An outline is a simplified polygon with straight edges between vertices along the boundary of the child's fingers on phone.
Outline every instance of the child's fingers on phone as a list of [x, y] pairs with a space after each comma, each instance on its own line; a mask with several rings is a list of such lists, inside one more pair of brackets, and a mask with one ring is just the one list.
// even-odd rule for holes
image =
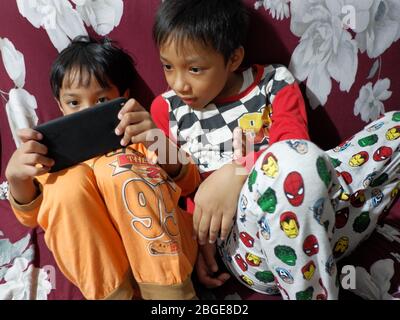
[[24, 143], [22, 146], [24, 152], [29, 153], [35, 153], [44, 155], [47, 154], [48, 150], [46, 146], [38, 142], [33, 140], [29, 140], [29, 141]]
[[121, 109], [117, 117], [121, 119], [124, 114], [133, 110], [135, 110], [134, 109], [136, 105], [136, 100], [132, 98], [128, 100]]
[[[148, 146], [147, 132], [144, 132], [142, 131], [130, 137], [130, 143], [143, 143], [147, 148]], [[128, 138], [129, 140], [129, 137]]]
[[51, 168], [55, 163], [56, 162], [52, 159], [44, 156], [40, 156], [38, 159], [38, 163], [39, 163], [43, 166], [49, 168]]
[[33, 177], [41, 175], [47, 173], [50, 169], [50, 167], [42, 166], [40, 166], [26, 165], [24, 169], [25, 173], [26, 174], [30, 177]]
[[125, 131], [127, 126], [133, 124], [132, 121], [131, 117], [129, 117], [129, 115], [130, 113], [123, 115], [123, 117], [121, 118], [119, 123], [115, 129], [115, 133], [118, 135], [122, 135]]
[[46, 173], [51, 169], [51, 166], [36, 166], [35, 169], [36, 170], [34, 176], [38, 176]]
[[17, 135], [19, 138], [23, 143], [28, 141], [31, 140], [40, 140], [44, 137], [43, 136], [41, 133], [30, 128], [23, 128], [25, 129], [20, 129], [17, 131]]
[[121, 140], [120, 144], [123, 146], [125, 146], [129, 144], [133, 139], [137, 133], [137, 129], [134, 125], [130, 125], [130, 126], [125, 127], [124, 132], [124, 134]]
[[27, 154], [25, 157], [25, 164], [29, 165], [36, 166], [39, 168], [43, 167], [50, 167], [54, 165], [54, 160], [51, 159], [42, 155], [34, 153], [30, 154]]
[[121, 119], [120, 123], [118, 125], [115, 130], [116, 135], [121, 135], [126, 132], [127, 127], [139, 124], [149, 119], [148, 118], [147, 116], [148, 114], [145, 110], [144, 112], [140, 111], [130, 111], [132, 112], [125, 113]]
[[118, 118], [121, 120], [126, 113], [137, 111], [141, 111], [144, 110], [144, 109], [139, 102], [138, 103], [135, 99], [131, 98], [132, 99], [129, 99], [121, 109], [118, 115]]

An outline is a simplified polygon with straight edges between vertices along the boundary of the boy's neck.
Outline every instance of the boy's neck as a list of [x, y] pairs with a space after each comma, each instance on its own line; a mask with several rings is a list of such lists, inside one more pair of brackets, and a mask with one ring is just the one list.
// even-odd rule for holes
[[239, 94], [243, 83], [243, 76], [241, 72], [240, 73], [232, 72], [230, 76], [229, 76], [224, 88], [223, 89], [220, 94], [215, 98], [220, 99], [221, 99], [233, 96]]

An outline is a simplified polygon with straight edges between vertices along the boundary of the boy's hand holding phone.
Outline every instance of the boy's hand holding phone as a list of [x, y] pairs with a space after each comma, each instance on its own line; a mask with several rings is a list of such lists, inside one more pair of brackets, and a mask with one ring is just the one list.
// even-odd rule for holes
[[18, 179], [19, 180], [27, 180], [43, 174], [49, 171], [54, 162], [51, 158], [46, 157], [47, 151], [47, 147], [39, 142], [43, 138], [42, 134], [30, 128], [22, 129], [17, 132], [18, 136], [22, 143], [19, 148], [15, 151], [10, 160], [6, 172], [6, 176], [8, 180]]
[[117, 135], [123, 135], [121, 141], [121, 145], [125, 146], [131, 143], [145, 143], [146, 147], [148, 147], [148, 144], [146, 144], [148, 131], [157, 128], [153, 121], [149, 112], [141, 106], [139, 102], [134, 99], [129, 99], [119, 113], [118, 118], [121, 120], [115, 131]]
[[10, 187], [10, 191], [13, 197], [18, 203], [23, 204], [29, 203], [35, 199], [39, 192], [36, 185], [34, 183], [34, 177], [39, 176], [48, 172], [54, 164], [54, 161], [46, 156], [48, 148], [39, 142], [44, 137], [40, 133], [32, 129], [27, 128], [25, 129], [18, 130], [17, 134], [21, 141], [22, 142], [19, 148], [14, 152], [9, 161], [6, 170], [5, 175]]

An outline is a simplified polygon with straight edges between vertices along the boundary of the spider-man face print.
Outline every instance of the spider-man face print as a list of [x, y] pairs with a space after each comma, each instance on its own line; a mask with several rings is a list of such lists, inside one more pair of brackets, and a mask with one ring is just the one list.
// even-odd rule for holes
[[346, 183], [346, 184], [350, 185], [353, 181], [353, 177], [352, 176], [349, 172], [345, 171], [341, 171], [343, 172], [337, 172], [337, 176], [339, 177], [340, 175]]
[[290, 204], [296, 207], [301, 205], [304, 199], [304, 184], [302, 176], [298, 173], [298, 172], [294, 171], [290, 173], [289, 173], [286, 178], [284, 182], [284, 191], [287, 198]]
[[254, 243], [254, 238], [251, 236], [246, 232], [240, 232], [240, 238], [243, 244], [247, 247], [253, 247]]
[[338, 229], [343, 228], [346, 224], [348, 220], [349, 216], [349, 208], [347, 207], [344, 208], [336, 212], [335, 217], [335, 227]]
[[304, 253], [308, 256], [311, 256], [317, 254], [319, 251], [319, 246], [317, 238], [313, 235], [308, 235], [304, 241], [303, 245], [303, 249]]
[[392, 156], [393, 150], [389, 147], [383, 146], [376, 150], [373, 156], [373, 159], [376, 161], [382, 161], [386, 160]]

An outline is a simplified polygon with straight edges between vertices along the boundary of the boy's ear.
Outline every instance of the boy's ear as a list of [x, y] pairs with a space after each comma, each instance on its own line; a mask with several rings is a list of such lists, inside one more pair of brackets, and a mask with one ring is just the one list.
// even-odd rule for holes
[[233, 72], [237, 70], [241, 64], [244, 58], [245, 51], [242, 45], [239, 48], [235, 49], [229, 60], [229, 64], [230, 64], [229, 68], [231, 72]]
[[130, 95], [131, 93], [129, 88], [124, 92], [123, 96], [124, 98], [129, 99], [130, 97]]

